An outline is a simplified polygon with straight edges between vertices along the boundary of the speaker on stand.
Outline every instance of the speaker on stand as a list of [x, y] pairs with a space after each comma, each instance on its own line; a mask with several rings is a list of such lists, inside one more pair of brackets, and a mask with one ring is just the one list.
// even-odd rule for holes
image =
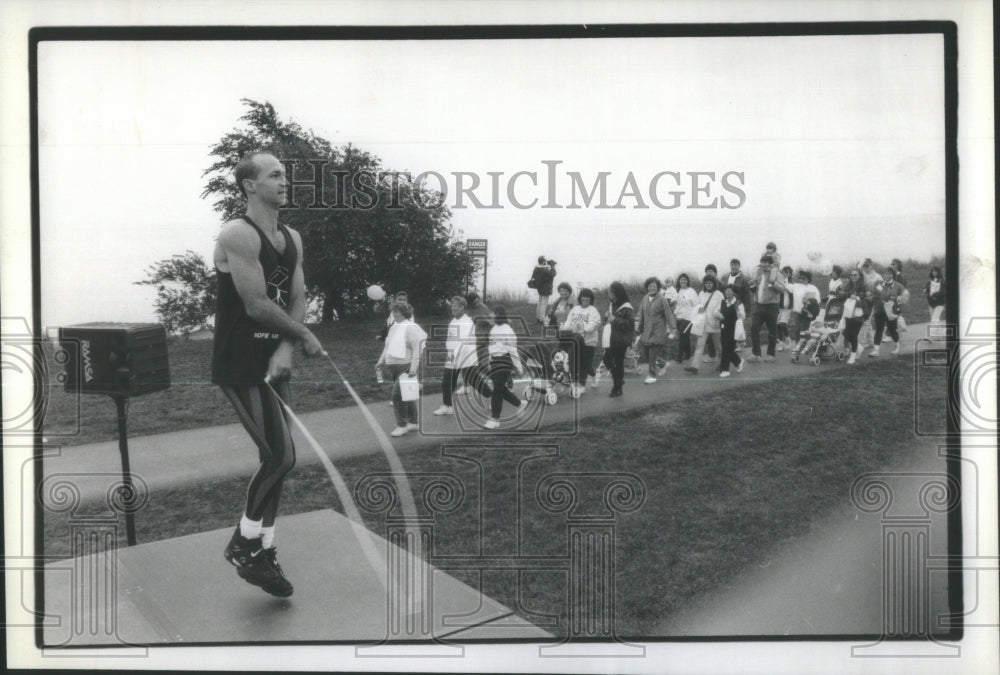
[[[165, 328], [158, 324], [90, 323], [59, 328], [59, 340], [67, 349], [69, 356], [66, 365], [65, 391], [75, 393], [108, 395], [115, 402], [117, 413], [119, 449], [126, 503], [135, 496], [129, 460], [127, 425], [129, 402], [132, 396], [168, 389], [170, 385]], [[136, 543], [134, 512], [125, 508], [127, 544], [131, 546]]]

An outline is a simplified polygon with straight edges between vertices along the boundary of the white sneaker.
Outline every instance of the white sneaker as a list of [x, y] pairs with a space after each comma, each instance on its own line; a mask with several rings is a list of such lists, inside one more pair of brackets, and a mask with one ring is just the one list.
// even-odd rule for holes
[[737, 367], [737, 373], [741, 373], [743, 370], [745, 362], [746, 364], [746, 359], [742, 359]]
[[655, 377], [649, 376], [644, 380], [644, 384], [651, 384], [656, 383], [657, 379]]
[[785, 350], [784, 349], [784, 343], [780, 341], [776, 343], [776, 351], [780, 352]]
[[522, 400], [518, 408], [516, 415], [520, 416], [528, 409], [529, 403], [527, 400]]
[[849, 365], [853, 365], [856, 363], [856, 359], [857, 355], [855, 352], [851, 352], [846, 363]]
[[727, 371], [723, 371], [719, 373], [720, 378], [723, 378], [730, 377], [730, 373], [727, 369]]
[[875, 358], [879, 357], [879, 348], [875, 347], [871, 353], [869, 355], [870, 358]]
[[658, 370], [658, 376], [663, 376], [666, 372], [669, 367], [670, 363], [668, 361], [663, 367]]
[[484, 428], [489, 429], [496, 429], [500, 427], [500, 424], [499, 420], [494, 419], [490, 418], [484, 425]]
[[393, 437], [399, 437], [404, 435], [410, 431], [409, 426], [401, 426], [396, 428], [389, 434]]
[[900, 349], [900, 343], [896, 342], [893, 349], [891, 353], [892, 354], [894, 355], [899, 353]]
[[419, 430], [419, 424], [415, 423], [408, 423], [406, 427], [407, 431], [412, 431]]
[[437, 416], [452, 415], [454, 414], [454, 410], [452, 406], [441, 405], [438, 409], [432, 413]]
[[[467, 394], [467, 390], [466, 386], [461, 386], [454, 391], [454, 395], [463, 395]], [[448, 414], [452, 414], [450, 413], [445, 413]]]

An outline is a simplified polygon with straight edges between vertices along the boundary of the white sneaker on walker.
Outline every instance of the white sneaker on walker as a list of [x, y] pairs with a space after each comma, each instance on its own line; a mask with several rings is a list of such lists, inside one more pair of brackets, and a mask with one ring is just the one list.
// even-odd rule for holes
[[899, 353], [900, 349], [900, 343], [897, 341], [894, 346], [892, 351], [890, 353], [894, 355]]
[[485, 422], [484, 428], [489, 429], [496, 429], [500, 427], [500, 421], [492, 418]]
[[527, 400], [522, 400], [518, 408], [516, 415], [520, 416], [527, 410], [529, 403]]
[[452, 415], [454, 414], [454, 410], [452, 406], [442, 405], [432, 413], [437, 416]]
[[398, 426], [389, 434], [393, 437], [399, 437], [404, 435], [410, 431], [409, 426]]
[[652, 384], [657, 382], [657, 378], [650, 376], [644, 380], [644, 384]]
[[407, 431], [410, 431], [419, 430], [419, 424], [415, 423], [408, 423], [406, 426]]
[[459, 387], [454, 391], [454, 395], [464, 395], [467, 393], [467, 389], [464, 385], [460, 387]]

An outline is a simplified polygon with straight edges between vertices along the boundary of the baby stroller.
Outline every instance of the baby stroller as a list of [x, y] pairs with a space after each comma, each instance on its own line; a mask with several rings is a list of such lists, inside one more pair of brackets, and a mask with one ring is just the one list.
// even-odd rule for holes
[[539, 341], [526, 348], [523, 361], [530, 380], [523, 392], [523, 399], [530, 401], [538, 394], [543, 395], [546, 404], [553, 405], [558, 401], [559, 394], [569, 391], [571, 398], [578, 399], [582, 393], [581, 388], [576, 385], [573, 357], [579, 358], [580, 350], [575, 334], [561, 331], [556, 337]]
[[[841, 329], [840, 325], [844, 312], [844, 301], [831, 295], [825, 306], [811, 323], [807, 331], [803, 331], [803, 335], [791, 356], [792, 363], [798, 363], [801, 358], [808, 358], [810, 364], [817, 367], [823, 359], [835, 358], [839, 361], [845, 361], [848, 357], [848, 351], [837, 348], [836, 343], [840, 337]], [[804, 307], [803, 316], [807, 313]]]

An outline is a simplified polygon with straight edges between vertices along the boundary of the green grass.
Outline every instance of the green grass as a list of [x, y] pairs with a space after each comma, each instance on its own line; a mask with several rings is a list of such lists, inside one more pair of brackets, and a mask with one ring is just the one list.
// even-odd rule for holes
[[[131, 437], [235, 422], [235, 417], [228, 402], [218, 388], [210, 384], [211, 342], [171, 338], [168, 348], [172, 383], [170, 389], [137, 397], [130, 402], [129, 431]], [[316, 333], [350, 383], [365, 401], [389, 400], [390, 387], [376, 384], [373, 368], [383, 345], [374, 339], [383, 325], [384, 318], [348, 320], [312, 326]], [[117, 439], [116, 413], [112, 400], [102, 396], [76, 396], [67, 394], [54, 382], [59, 369], [51, 368], [50, 377], [51, 385], [44, 432], [68, 446]], [[350, 396], [334, 374], [325, 359], [306, 359], [300, 356], [297, 360], [292, 389], [293, 404], [298, 412], [316, 411], [350, 404]], [[943, 265], [943, 260], [935, 259], [928, 262], [904, 261], [904, 269], [912, 299], [903, 316], [911, 323], [928, 321], [929, 312], [921, 291], [931, 265]], [[522, 317], [529, 333], [538, 335], [534, 305], [527, 304], [528, 292], [512, 291], [491, 299], [491, 304], [504, 303], [510, 315]], [[440, 367], [427, 367], [424, 376], [426, 393], [440, 392]], [[637, 277], [624, 280], [636, 304], [641, 296], [641, 280]], [[446, 325], [450, 317], [442, 315], [437, 317], [418, 317], [418, 321], [429, 331], [432, 324]], [[607, 305], [607, 288], [599, 288], [595, 290], [597, 307], [603, 312]], [[828, 278], [818, 276], [813, 282], [821, 289], [827, 288]]]
[[[515, 504], [512, 492], [520, 469], [523, 504], [520, 540], [522, 554], [566, 556], [566, 513], [545, 513], [535, 502], [535, 485], [548, 473], [633, 473], [645, 484], [645, 501], [637, 511], [616, 516], [616, 633], [621, 636], [651, 636], [675, 611], [759, 561], [781, 540], [801, 534], [833, 507], [849, 503], [849, 488], [858, 475], [893, 465], [909, 455], [918, 439], [914, 435], [914, 381], [911, 361], [899, 359], [867, 364], [864, 369], [833, 368], [811, 377], [759, 383], [690, 400], [624, 412], [584, 424], [579, 434], [568, 438], [543, 434], [527, 439], [511, 439], [516, 445], [558, 446], [559, 457], [520, 464], [517, 450], [501, 448], [499, 439], [480, 456], [481, 476], [474, 464], [443, 457], [441, 450], [413, 449], [400, 455], [417, 488], [420, 473], [450, 473], [462, 480], [467, 492], [457, 510], [435, 517], [435, 555], [515, 552]], [[248, 476], [236, 477], [154, 494], [137, 516], [138, 539], [145, 542], [233, 526], [241, 510]], [[519, 594], [513, 572], [484, 573], [481, 590], [534, 622], [543, 614], [563, 616], [567, 582], [561, 572], [525, 572]], [[282, 498], [282, 515], [340, 506], [321, 466], [299, 466], [288, 478]], [[921, 377], [921, 408], [942, 411], [937, 422], [943, 429], [947, 390], [942, 372]], [[67, 515], [48, 514], [45, 523], [46, 555], [68, 555], [69, 523]], [[337, 464], [350, 487], [369, 474], [389, 470], [381, 455], [344, 459]], [[581, 489], [583, 513], [601, 513], [601, 495]], [[367, 515], [368, 526], [379, 535], [387, 531], [383, 517]], [[476, 586], [476, 575], [458, 572], [454, 575]], [[564, 620], [550, 631], [560, 634], [567, 626]]]

